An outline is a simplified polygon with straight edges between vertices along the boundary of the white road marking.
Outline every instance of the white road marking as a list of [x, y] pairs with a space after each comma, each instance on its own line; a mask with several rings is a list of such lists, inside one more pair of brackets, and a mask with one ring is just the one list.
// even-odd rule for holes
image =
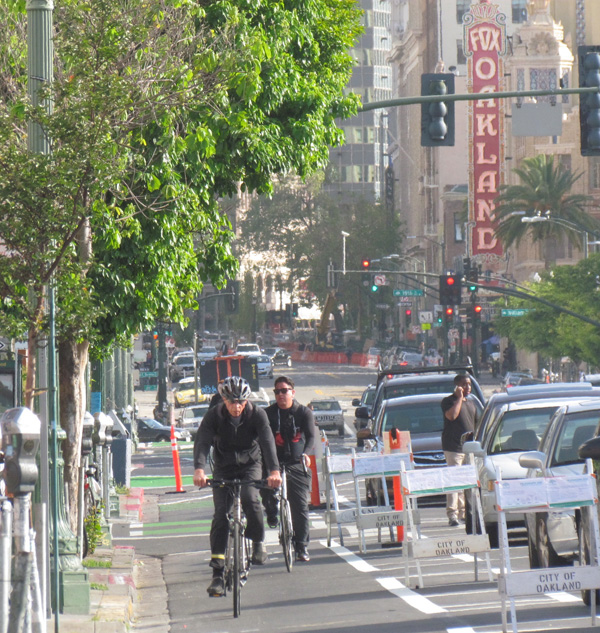
[[397, 578], [391, 577], [386, 578], [376, 578], [377, 582], [384, 588], [403, 600], [409, 605], [423, 613], [429, 614], [440, 613], [446, 613], [447, 610], [437, 605], [425, 597], [404, 586]]
[[455, 628], [449, 628], [447, 629], [447, 633], [475, 633], [475, 629], [474, 629], [470, 627], [459, 627]]

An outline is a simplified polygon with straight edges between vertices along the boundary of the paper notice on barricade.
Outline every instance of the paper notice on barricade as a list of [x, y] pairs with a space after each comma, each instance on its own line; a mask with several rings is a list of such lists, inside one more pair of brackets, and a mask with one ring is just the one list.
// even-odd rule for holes
[[442, 472], [442, 485], [445, 491], [452, 490], [458, 490], [477, 487], [478, 483], [477, 475], [474, 464], [469, 464], [465, 465], [447, 467], [440, 469]]
[[595, 487], [595, 480], [589, 475], [572, 475], [572, 476], [549, 478], [546, 479], [547, 491], [547, 496], [550, 507], [562, 507], [588, 505], [592, 505], [597, 501], [597, 497]]
[[346, 473], [350, 473], [353, 469], [352, 464], [352, 455], [329, 455], [327, 458], [327, 467], [330, 474]]
[[406, 470], [412, 469], [411, 455], [402, 453], [386, 454], [375, 453], [373, 454], [355, 455], [353, 466], [353, 472], [355, 476], [362, 476], [378, 474], [397, 475], [402, 471], [402, 463]]
[[353, 472], [355, 476], [361, 476], [375, 474], [383, 474], [383, 455], [378, 453], [373, 454], [355, 455], [353, 462]]
[[444, 469], [434, 468], [425, 468], [421, 469], [416, 469], [402, 474], [403, 494], [429, 494], [443, 491], [443, 485], [441, 471]]
[[500, 511], [523, 508], [547, 507], [548, 503], [546, 481], [542, 478], [533, 478], [529, 479], [523, 479], [505, 480], [496, 482], [496, 493], [497, 509]]

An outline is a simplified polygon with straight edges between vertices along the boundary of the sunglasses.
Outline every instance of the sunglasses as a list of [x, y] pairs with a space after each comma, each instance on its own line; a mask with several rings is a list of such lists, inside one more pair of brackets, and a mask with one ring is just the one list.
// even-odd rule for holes
[[287, 394], [289, 390], [289, 392], [293, 391], [293, 389], [291, 388], [276, 388], [273, 390], [275, 395], [283, 394]]

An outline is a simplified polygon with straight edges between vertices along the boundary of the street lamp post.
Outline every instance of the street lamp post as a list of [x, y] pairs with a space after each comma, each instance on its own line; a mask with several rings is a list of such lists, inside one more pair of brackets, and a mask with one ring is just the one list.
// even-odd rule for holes
[[342, 239], [342, 274], [345, 275], [346, 273], [346, 238], [349, 237], [349, 233], [345, 232], [346, 231], [341, 231]]
[[582, 234], [583, 236], [583, 251], [584, 259], [587, 259], [588, 255], [588, 249], [589, 245], [594, 245], [599, 243], [597, 240], [593, 242], [588, 242], [588, 234], [591, 234], [594, 238], [598, 238], [599, 234], [590, 231], [585, 227], [575, 222], [561, 218], [552, 217], [549, 210], [543, 213], [539, 212], [533, 216], [525, 216], [521, 218], [521, 223], [531, 224], [543, 222], [551, 222]]

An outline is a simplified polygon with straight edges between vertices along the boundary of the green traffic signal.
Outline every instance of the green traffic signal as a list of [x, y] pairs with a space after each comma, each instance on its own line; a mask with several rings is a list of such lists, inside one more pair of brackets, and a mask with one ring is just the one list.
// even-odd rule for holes
[[373, 283], [371, 287], [371, 291], [374, 292], [378, 292], [379, 288], [379, 286]]

